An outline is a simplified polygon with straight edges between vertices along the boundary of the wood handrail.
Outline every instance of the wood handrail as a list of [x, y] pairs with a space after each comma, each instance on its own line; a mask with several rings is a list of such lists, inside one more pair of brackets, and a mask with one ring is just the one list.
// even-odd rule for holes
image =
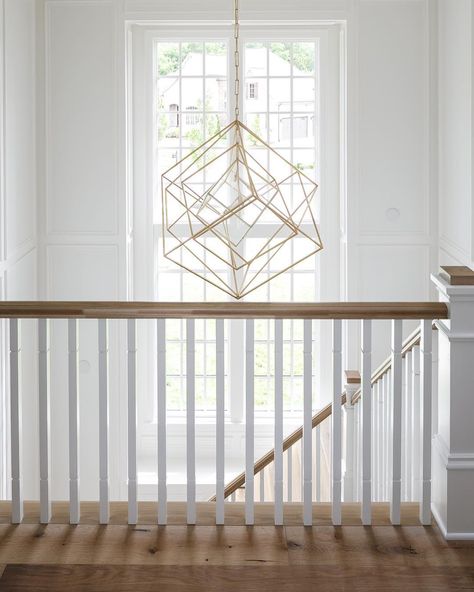
[[[244, 471], [226, 485], [224, 492], [224, 498], [226, 498], [245, 484], [245, 473]], [[254, 463], [254, 475], [261, 471], [274, 460], [275, 451], [272, 449]], [[312, 427], [313, 429], [319, 425], [332, 414], [332, 404], [328, 404], [312, 417]], [[291, 447], [303, 437], [303, 427], [301, 426], [285, 438], [283, 442], [283, 453]], [[341, 405], [345, 404], [346, 400], [345, 393], [341, 395]], [[208, 501], [216, 501], [216, 497], [214, 494]]]
[[[420, 343], [421, 333], [419, 326], [403, 343], [402, 350], [402, 356], [404, 356], [416, 346]], [[226, 485], [224, 492], [225, 499], [245, 484], [245, 472], [242, 472]], [[254, 474], [257, 474], [274, 461], [274, 449], [272, 449], [254, 463]], [[332, 414], [332, 403], [331, 402], [312, 417], [312, 427], [313, 429], [320, 424]], [[303, 429], [302, 425], [283, 440], [283, 452], [292, 446], [303, 437]], [[391, 357], [388, 357], [375, 371], [372, 375], [371, 380], [372, 386], [391, 368]], [[360, 400], [361, 392], [359, 388], [352, 397], [352, 404], [356, 403]], [[346, 404], [346, 393], [341, 394], [341, 405]], [[212, 502], [217, 500], [214, 494], [208, 501]]]
[[108, 319], [157, 318], [214, 318], [313, 319], [443, 319], [448, 318], [448, 309], [446, 303], [434, 302], [378, 302], [292, 303], [232, 302], [201, 303], [185, 302], [146, 302], [66, 301], [1, 301], [0, 306], [0, 318], [88, 318], [93, 319], [104, 318]]
[[[420, 344], [421, 340], [421, 332], [418, 326], [407, 338], [403, 343], [402, 348], [402, 357], [405, 357], [408, 352], [412, 350], [415, 346]], [[371, 377], [371, 386], [375, 385], [388, 371], [391, 367], [391, 355], [385, 359], [373, 373]], [[352, 404], [356, 403], [360, 400], [361, 392], [359, 388], [352, 397]], [[437, 328], [433, 323], [433, 329]]]

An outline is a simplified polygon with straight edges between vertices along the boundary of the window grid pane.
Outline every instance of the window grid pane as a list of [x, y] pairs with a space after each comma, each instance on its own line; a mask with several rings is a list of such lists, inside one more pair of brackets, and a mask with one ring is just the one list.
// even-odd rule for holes
[[[258, 135], [311, 178], [318, 181], [317, 64], [317, 44], [313, 42], [270, 42], [264, 43], [244, 42], [243, 120]], [[155, 114], [157, 146], [156, 161], [159, 175], [230, 122], [230, 107], [227, 95], [227, 44], [220, 41], [157, 43], [157, 71], [155, 87], [158, 95]], [[312, 257], [251, 293], [246, 300], [275, 301], [314, 301], [318, 299], [316, 278], [317, 260]], [[159, 250], [157, 254], [157, 299], [162, 300], [227, 300], [221, 291], [193, 275], [177, 268], [168, 262]], [[302, 321], [284, 321], [284, 408], [286, 412], [301, 413], [303, 385]], [[272, 412], [274, 392], [274, 347], [273, 322], [266, 320], [256, 322], [255, 402], [257, 411]], [[197, 320], [196, 329], [196, 389], [198, 410], [215, 412], [215, 330]], [[173, 321], [170, 345], [179, 347], [179, 360], [172, 361], [175, 372], [167, 375], [169, 409], [185, 411], [185, 321]], [[282, 268], [277, 256], [268, 258], [267, 276]], [[195, 189], [202, 192], [207, 188], [205, 170]], [[293, 241], [291, 252], [293, 259], [298, 256], [298, 245]], [[160, 219], [161, 203], [157, 201], [157, 219]], [[272, 167], [268, 154], [263, 166]], [[206, 276], [212, 280], [212, 274], [202, 269]], [[227, 273], [223, 266], [215, 273]], [[291, 200], [294, 195], [294, 187], [290, 185]], [[261, 234], [266, 235], [263, 221]]]

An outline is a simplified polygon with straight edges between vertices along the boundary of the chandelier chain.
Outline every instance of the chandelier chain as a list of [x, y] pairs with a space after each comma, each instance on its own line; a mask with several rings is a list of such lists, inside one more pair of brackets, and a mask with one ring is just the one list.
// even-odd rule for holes
[[235, 77], [235, 118], [238, 119], [239, 117], [240, 85], [240, 59], [239, 36], [239, 0], [234, 0], [234, 30], [235, 48], [234, 55]]

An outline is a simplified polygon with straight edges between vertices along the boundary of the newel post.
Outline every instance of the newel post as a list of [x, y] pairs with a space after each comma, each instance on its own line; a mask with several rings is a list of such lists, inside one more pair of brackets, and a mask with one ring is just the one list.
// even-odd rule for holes
[[355, 497], [355, 480], [354, 469], [356, 461], [356, 452], [355, 448], [356, 438], [356, 430], [354, 414], [354, 406], [352, 402], [352, 398], [361, 386], [360, 372], [347, 370], [345, 373], [345, 379], [344, 391], [346, 394], [346, 401], [344, 407], [345, 424], [344, 437], [344, 457], [343, 494], [344, 503], [354, 501]]
[[474, 539], [474, 272], [466, 267], [444, 267], [439, 275], [431, 277], [439, 292], [440, 300], [447, 303], [449, 311], [449, 319], [438, 321], [439, 336], [438, 353], [438, 421], [434, 428], [432, 467], [432, 512], [446, 539]]

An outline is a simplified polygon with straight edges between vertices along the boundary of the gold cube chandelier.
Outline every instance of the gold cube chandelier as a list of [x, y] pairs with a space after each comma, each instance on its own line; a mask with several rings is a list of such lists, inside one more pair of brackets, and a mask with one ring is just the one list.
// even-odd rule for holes
[[238, 5], [235, 1], [235, 120], [162, 174], [163, 240], [165, 257], [235, 298], [239, 299], [323, 249], [316, 221], [314, 209], [317, 184], [260, 138], [239, 120], [239, 32]]

